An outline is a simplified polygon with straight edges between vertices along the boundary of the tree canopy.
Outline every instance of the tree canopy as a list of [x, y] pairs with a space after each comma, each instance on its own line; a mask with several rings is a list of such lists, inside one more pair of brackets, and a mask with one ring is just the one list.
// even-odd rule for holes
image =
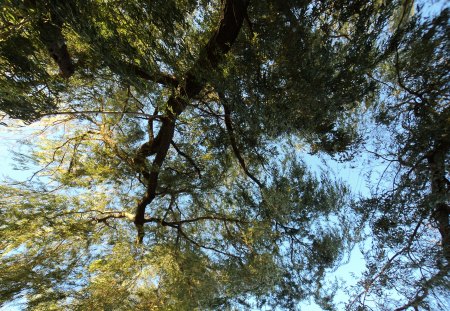
[[[181, 310], [300, 309], [301, 301], [312, 299], [323, 309], [373, 310], [442, 309], [448, 306], [450, 256], [449, 195], [450, 125], [449, 8], [424, 13], [422, 5], [412, 1], [196, 0], [111, 1], [93, 0], [3, 0], [0, 15], [0, 108], [5, 126], [17, 118], [37, 130], [24, 144], [26, 152], [16, 153], [17, 164], [34, 168], [34, 173], [26, 182], [3, 181], [0, 200], [0, 304], [13, 303], [30, 310]], [[315, 173], [303, 157], [306, 153], [338, 162], [366, 165], [372, 160], [387, 167], [375, 182], [370, 195], [358, 197], [346, 183], [326, 173]], [[349, 298], [345, 305], [336, 306], [334, 297], [341, 284], [330, 281], [329, 274], [346, 261], [355, 244], [360, 246], [367, 267], [356, 286], [347, 289]]]

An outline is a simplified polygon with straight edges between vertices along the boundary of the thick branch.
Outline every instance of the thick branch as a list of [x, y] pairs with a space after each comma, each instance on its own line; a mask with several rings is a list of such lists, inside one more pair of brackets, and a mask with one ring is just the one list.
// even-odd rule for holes
[[161, 72], [157, 72], [149, 73], [147, 72], [143, 69], [138, 66], [133, 64], [128, 64], [130, 65], [127, 65], [130, 70], [139, 77], [143, 79], [151, 81], [167, 86], [177, 87], [179, 82], [178, 81], [175, 76], [165, 73]]
[[164, 161], [174, 135], [176, 118], [184, 111], [187, 104], [186, 100], [191, 99], [198, 95], [206, 83], [204, 73], [216, 69], [220, 61], [223, 57], [230, 49], [237, 37], [242, 26], [248, 5], [248, 0], [226, 0], [222, 17], [218, 28], [214, 33], [206, 45], [201, 51], [198, 60], [194, 65], [186, 74], [184, 79], [185, 85], [181, 89], [181, 93], [183, 97], [174, 95], [169, 98], [168, 102], [167, 119], [163, 120], [161, 127], [157, 136], [147, 149], [149, 153], [142, 152], [138, 154], [137, 162], [141, 162], [144, 158], [150, 155], [157, 149], [155, 158], [152, 165], [151, 171], [148, 177], [148, 184], [146, 193], [138, 205], [136, 211], [135, 224], [138, 229], [138, 241], [142, 242], [144, 232], [143, 227], [145, 220], [145, 208], [155, 199], [159, 172]]
[[436, 197], [437, 200], [433, 216], [437, 223], [441, 237], [443, 253], [448, 262], [450, 262], [450, 226], [449, 221], [450, 207], [445, 200], [448, 198], [448, 186], [446, 178], [445, 158], [450, 148], [450, 142], [439, 142], [437, 146], [432, 152], [427, 155], [427, 159], [430, 167], [431, 191], [432, 195]]
[[46, 47], [50, 55], [54, 60], [57, 64], [60, 70], [61, 76], [68, 78], [74, 74], [75, 67], [71, 58], [68, 51], [65, 39], [62, 33], [62, 27], [63, 23], [57, 15], [50, 11], [50, 19], [43, 19], [38, 23], [39, 29], [39, 37]]
[[134, 221], [134, 214], [126, 212], [101, 212], [101, 211], [98, 213], [105, 214], [106, 214], [106, 216], [100, 217], [93, 217], [93, 220], [97, 222], [105, 222], [109, 219], [114, 218], [116, 219], [125, 218], [131, 221]]

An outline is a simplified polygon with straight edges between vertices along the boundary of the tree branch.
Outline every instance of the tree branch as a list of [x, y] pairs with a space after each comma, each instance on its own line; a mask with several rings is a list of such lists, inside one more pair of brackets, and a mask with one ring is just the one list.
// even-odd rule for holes
[[143, 69], [136, 65], [123, 63], [123, 66], [127, 68], [133, 73], [137, 76], [145, 80], [153, 81], [153, 82], [164, 85], [165, 86], [177, 87], [179, 83], [178, 79], [174, 76], [166, 73], [161, 72], [157, 72], [149, 73], [147, 72]]
[[430, 168], [431, 194], [437, 198], [437, 200], [433, 217], [438, 224], [438, 228], [441, 235], [441, 239], [443, 254], [447, 261], [450, 262], [450, 225], [449, 220], [450, 208], [445, 199], [448, 195], [448, 189], [446, 175], [446, 171], [445, 158], [450, 148], [450, 141], [440, 141], [431, 153], [427, 154], [427, 158]]
[[171, 227], [189, 223], [192, 223], [205, 220], [214, 220], [225, 221], [230, 222], [241, 223], [244, 221], [234, 218], [226, 218], [228, 217], [218, 215], [218, 216], [211, 215], [207, 215], [205, 216], [201, 216], [189, 219], [182, 220], [176, 221], [164, 221], [166, 220], [160, 218], [152, 217], [145, 218], [144, 222], [147, 223], [153, 222], [154, 223], [158, 223], [164, 226], [171, 226]]
[[142, 116], [149, 120], [159, 119], [163, 119], [167, 117], [160, 115], [154, 115], [138, 112], [133, 112], [115, 111], [93, 110], [89, 110], [87, 111], [67, 111], [55, 112], [40, 114], [40, 117], [59, 115], [70, 115], [91, 114], [116, 114], [120, 115], [124, 114], [131, 115]]
[[234, 130], [232, 125], [231, 116], [231, 112], [228, 106], [224, 103], [223, 104], [223, 105], [225, 113], [225, 123], [230, 140], [230, 143], [232, 147], [234, 153], [246, 175], [256, 183], [260, 188], [264, 188], [264, 185], [252, 174], [248, 170], [244, 160], [241, 155], [236, 142], [234, 134]]
[[134, 221], [134, 214], [126, 212], [100, 212], [103, 214], [108, 214], [105, 216], [100, 218], [94, 217], [92, 219], [97, 222], [105, 222], [109, 219], [112, 218], [118, 219], [123, 218], [125, 218], [131, 221]]
[[213, 247], [203, 245], [190, 238], [187, 234], [182, 231], [181, 227], [178, 227], [178, 231], [186, 240], [200, 248], [201, 248], [213, 251], [226, 256], [235, 258], [236, 259], [241, 260], [241, 258], [239, 256], [226, 252], [219, 250]]
[[364, 302], [371, 289], [373, 285], [380, 277], [384, 275], [385, 272], [389, 270], [395, 259], [406, 252], [410, 251], [415, 238], [419, 230], [419, 229], [423, 222], [423, 218], [418, 221], [418, 222], [407, 242], [405, 246], [391, 257], [388, 259], [379, 272], [375, 274], [375, 276], [366, 282], [364, 286], [364, 290], [354, 297], [354, 299], [350, 302], [349, 307], [353, 306], [356, 302], [356, 301], [362, 297], [363, 297]]
[[[63, 22], [59, 16], [50, 9], [50, 17], [47, 19], [41, 18], [38, 23], [39, 33], [39, 37], [46, 47], [50, 55], [59, 67], [61, 76], [67, 79], [71, 77], [75, 71], [75, 67], [71, 57], [70, 57], [62, 30]], [[29, 5], [32, 7], [36, 7], [36, 3], [30, 0]]]
[[429, 290], [432, 285], [433, 284], [447, 276], [450, 268], [450, 264], [448, 264], [441, 269], [433, 276], [424, 282], [420, 289], [416, 292], [416, 294], [413, 299], [412, 299], [406, 304], [400, 307], [395, 309], [394, 311], [399, 311], [406, 310], [411, 307], [417, 308], [422, 301], [429, 295]]
[[195, 169], [197, 173], [199, 178], [201, 178], [201, 171], [197, 165], [196, 164], [194, 160], [188, 155], [179, 149], [179, 147], [173, 142], [175, 141], [171, 141], [171, 144], [175, 149], [178, 153], [179, 154], [185, 158]]
[[[201, 51], [198, 59], [192, 68], [186, 73], [184, 78], [185, 84], [180, 90], [180, 95], [173, 95], [168, 99], [167, 119], [164, 119], [157, 136], [153, 142], [150, 142], [150, 147], [139, 151], [150, 151], [138, 153], [136, 159], [141, 162], [156, 149], [156, 155], [153, 161], [149, 176], [147, 189], [145, 194], [137, 206], [136, 211], [135, 224], [138, 230], [138, 242], [141, 244], [144, 236], [143, 226], [145, 222], [145, 208], [155, 199], [159, 173], [166, 156], [174, 135], [176, 118], [183, 112], [187, 105], [187, 100], [191, 99], [198, 95], [206, 84], [204, 72], [214, 71], [223, 57], [230, 49], [239, 34], [246, 12], [249, 2], [248, 0], [226, 0], [224, 7], [222, 18], [217, 29], [212, 36], [206, 45]], [[156, 146], [154, 142], [157, 142], [157, 149], [152, 147]]]
[[[155, 223], [159, 224], [163, 226], [167, 226], [174, 227], [185, 224], [208, 220], [241, 223], [246, 222], [236, 218], [229, 218], [225, 216], [219, 215], [206, 215], [187, 219], [175, 221], [165, 221], [164, 218], [152, 217], [145, 217], [144, 222], [147, 223]], [[133, 222], [135, 215], [132, 213], [116, 211], [104, 211], [93, 209], [82, 211], [77, 211], [64, 213], [64, 215], [72, 214], [91, 213], [97, 213], [103, 215], [107, 215], [102, 217], [93, 217], [92, 219], [99, 222], [112, 218], [120, 219], [125, 218]]]

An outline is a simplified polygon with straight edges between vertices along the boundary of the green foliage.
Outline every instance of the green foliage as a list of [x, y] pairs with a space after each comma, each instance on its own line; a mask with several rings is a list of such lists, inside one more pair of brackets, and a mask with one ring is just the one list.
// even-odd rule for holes
[[[340, 284], [327, 285], [327, 274], [337, 268], [366, 231], [374, 247], [364, 251], [368, 267], [347, 308], [364, 309], [366, 298], [373, 294], [376, 306], [433, 306], [430, 290], [445, 291], [449, 264], [448, 201], [449, 124], [448, 9], [431, 19], [413, 15], [412, 1], [193, 1], [189, 0], [151, 1], [18, 1], [6, 0], [0, 10], [0, 110], [7, 116], [30, 122], [40, 119], [26, 153], [17, 156], [39, 168], [27, 182], [0, 185], [0, 230], [3, 237], [0, 250], [0, 304], [23, 301], [23, 307], [32, 310], [232, 310], [258, 308], [298, 310], [300, 301], [312, 298], [325, 310], [335, 309], [333, 298]], [[358, 156], [358, 146], [369, 147], [376, 137], [364, 142], [363, 133], [376, 128], [390, 137], [380, 140], [375, 156], [394, 162], [393, 188], [356, 203], [346, 185], [327, 174], [313, 174], [302, 160], [300, 151], [348, 158]], [[381, 299], [397, 289], [398, 302]], [[411, 276], [402, 285], [401, 275]]]
[[[392, 183], [385, 191], [379, 190], [370, 199], [363, 202], [360, 211], [364, 222], [369, 224], [374, 234], [373, 247], [365, 254], [369, 269], [361, 283], [369, 284], [367, 293], [358, 297], [364, 300], [373, 295], [378, 305], [398, 305], [405, 301], [404, 305], [427, 308], [443, 308], [445, 303], [439, 300], [440, 293], [448, 291], [449, 251], [449, 195], [448, 167], [450, 159], [449, 96], [450, 77], [447, 59], [450, 51], [449, 9], [445, 9], [434, 17], [422, 20], [420, 15], [411, 18], [405, 29], [405, 34], [394, 55], [386, 61], [386, 73], [383, 77], [385, 97], [374, 109], [376, 124], [391, 136], [390, 140], [384, 135], [381, 141], [376, 142], [378, 147], [375, 155], [391, 163], [391, 170], [384, 175], [392, 174]], [[399, 298], [389, 301], [382, 298], [387, 292]], [[409, 275], [407, 282], [401, 275]]]

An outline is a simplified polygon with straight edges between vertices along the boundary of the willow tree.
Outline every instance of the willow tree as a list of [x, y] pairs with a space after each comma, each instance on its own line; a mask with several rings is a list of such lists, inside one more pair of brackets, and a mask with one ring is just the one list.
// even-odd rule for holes
[[366, 255], [368, 266], [367, 273], [360, 283], [364, 287], [355, 297], [352, 304], [373, 305], [373, 300], [378, 308], [389, 308], [397, 310], [420, 309], [444, 309], [449, 306], [444, 297], [448, 295], [450, 262], [450, 195], [449, 167], [450, 157], [450, 75], [448, 59], [450, 52], [450, 40], [449, 8], [428, 16], [418, 14], [402, 26], [403, 35], [394, 52], [387, 60], [378, 78], [382, 84], [382, 97], [373, 110], [379, 136], [375, 134], [373, 155], [389, 167], [383, 174], [383, 186], [374, 191], [372, 197], [364, 201], [361, 207], [363, 222], [372, 228], [372, 248]]
[[392, 22], [401, 20], [411, 8], [410, 1], [249, 1], [243, 0], [205, 1], [182, 0], [156, 1], [10, 1], [2, 2], [0, 60], [3, 72], [0, 82], [0, 109], [9, 116], [30, 122], [41, 119], [42, 128], [20, 159], [40, 168], [27, 183], [2, 186], [1, 211], [2, 249], [1, 302], [23, 302], [29, 309], [170, 310], [216, 309], [276, 306], [295, 310], [299, 301], [312, 297], [325, 309], [332, 309], [335, 286], [323, 283], [323, 276], [341, 261], [359, 236], [348, 188], [324, 175], [319, 177], [309, 172], [296, 149], [348, 157], [360, 140], [357, 129], [359, 113], [375, 101], [380, 64], [388, 63], [405, 34], [402, 26], [392, 30]]

